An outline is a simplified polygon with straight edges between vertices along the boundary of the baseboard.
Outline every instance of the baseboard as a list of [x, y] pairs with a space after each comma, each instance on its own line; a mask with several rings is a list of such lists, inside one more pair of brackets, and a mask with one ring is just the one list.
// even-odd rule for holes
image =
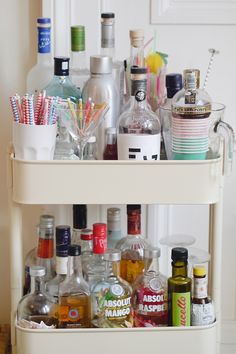
[[221, 343], [224, 344], [236, 344], [236, 320], [226, 320], [222, 322], [221, 333]]

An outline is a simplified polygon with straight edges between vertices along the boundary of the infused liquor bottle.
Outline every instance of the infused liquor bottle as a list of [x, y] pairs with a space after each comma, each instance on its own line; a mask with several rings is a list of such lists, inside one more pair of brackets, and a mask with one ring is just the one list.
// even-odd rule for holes
[[119, 119], [118, 138], [117, 136], [118, 148], [118, 160], [160, 160], [160, 140], [161, 126], [158, 117], [148, 108], [146, 100], [147, 72], [147, 68], [131, 67], [131, 105], [128, 110], [122, 113]]
[[73, 226], [72, 243], [75, 244], [80, 244], [81, 240], [80, 241], [81, 231], [86, 228], [87, 228], [87, 205], [79, 204], [74, 204], [73, 207]]
[[193, 277], [194, 275], [193, 284], [193, 295], [191, 309], [191, 326], [199, 326], [212, 324], [215, 320], [215, 315], [214, 306], [212, 300], [208, 297], [207, 290], [207, 286], [206, 271], [205, 267], [199, 266], [195, 266], [193, 269]]
[[121, 210], [118, 208], [108, 208], [107, 211], [107, 219], [108, 239], [108, 248], [115, 248], [116, 243], [121, 239]]
[[106, 276], [103, 281], [101, 281], [95, 284], [92, 289], [92, 297], [93, 325], [97, 327], [133, 327], [133, 314], [131, 302], [132, 288], [127, 282], [120, 277], [119, 266], [121, 255], [121, 251], [114, 249], [109, 249], [104, 254], [104, 258], [106, 266]]
[[132, 302], [134, 310], [134, 327], [150, 327], [167, 326], [168, 322], [168, 306], [167, 283], [167, 278], [159, 272], [159, 266], [160, 248], [146, 248], [144, 252], [145, 270], [143, 274], [137, 277], [132, 286], [133, 288], [133, 298]]
[[79, 245], [70, 245], [68, 249], [68, 268], [67, 275], [64, 281], [60, 284], [59, 289], [59, 305], [58, 309], [59, 317], [59, 328], [86, 328], [90, 327], [91, 321], [91, 298], [88, 284], [84, 279], [82, 273], [81, 256], [81, 249]]
[[148, 247], [149, 245], [141, 235], [141, 205], [127, 205], [127, 224], [128, 236], [124, 237], [117, 243], [115, 247], [121, 251], [121, 277], [125, 280], [132, 284], [138, 275], [142, 274], [144, 270], [144, 249]]
[[188, 250], [184, 248], [180, 247], [172, 248], [172, 276], [168, 280], [168, 322], [169, 326], [191, 326], [191, 294], [192, 280], [187, 276], [188, 272], [187, 271]]
[[82, 270], [87, 269], [87, 265], [88, 265], [93, 255], [93, 233], [91, 229], [84, 229], [81, 231], [80, 240], [81, 249], [82, 265]]
[[103, 155], [103, 159], [106, 160], [116, 160], [118, 159], [117, 144], [117, 132], [116, 128], [107, 128], [106, 131], [106, 140], [105, 149]]

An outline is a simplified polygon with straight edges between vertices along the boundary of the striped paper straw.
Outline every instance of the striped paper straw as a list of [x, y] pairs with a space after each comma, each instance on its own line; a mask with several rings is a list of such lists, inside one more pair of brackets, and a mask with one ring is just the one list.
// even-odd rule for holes
[[40, 92], [37, 97], [36, 102], [34, 117], [35, 124], [39, 124], [39, 117], [42, 107], [42, 101], [43, 101], [42, 97], [42, 93]]
[[19, 123], [20, 121], [20, 113], [19, 113], [16, 101], [16, 97], [15, 96], [11, 96], [10, 98], [10, 102], [13, 114], [14, 120], [15, 122]]
[[34, 108], [33, 95], [29, 95], [31, 96], [28, 96], [28, 100], [29, 114], [29, 121], [32, 126], [35, 122], [34, 121]]
[[23, 123], [26, 124], [30, 124], [29, 109], [29, 102], [28, 97], [24, 96], [22, 98], [22, 102], [23, 118]]

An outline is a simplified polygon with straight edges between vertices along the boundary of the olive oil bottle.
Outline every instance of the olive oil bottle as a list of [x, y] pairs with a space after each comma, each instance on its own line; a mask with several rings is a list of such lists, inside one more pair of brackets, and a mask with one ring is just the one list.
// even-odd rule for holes
[[192, 280], [187, 275], [188, 254], [188, 250], [180, 247], [172, 248], [172, 255], [171, 253], [172, 263], [172, 276], [168, 280], [168, 326], [191, 326], [191, 286]]

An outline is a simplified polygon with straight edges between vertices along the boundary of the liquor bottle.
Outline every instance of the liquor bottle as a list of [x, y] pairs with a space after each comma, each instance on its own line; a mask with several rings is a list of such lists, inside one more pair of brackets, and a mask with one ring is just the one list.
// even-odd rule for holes
[[109, 105], [109, 111], [105, 114], [104, 119], [98, 128], [97, 133], [97, 139], [98, 159], [103, 159], [103, 155], [105, 147], [105, 132], [106, 128], [112, 127], [116, 127], [117, 119], [119, 115], [119, 102], [117, 99], [118, 95], [118, 91], [117, 86], [112, 76], [112, 59], [108, 56], [103, 56], [99, 55], [90, 57], [90, 67], [91, 77], [86, 83], [83, 89], [82, 93], [83, 101], [86, 102], [90, 97], [95, 104], [100, 104], [105, 103]]
[[30, 70], [27, 76], [27, 92], [32, 94], [36, 94], [42, 90], [50, 81], [52, 77], [53, 73], [53, 67], [51, 51], [51, 18], [37, 18], [38, 38], [38, 49], [37, 62], [35, 66]]
[[117, 139], [118, 145], [118, 159], [125, 160], [160, 160], [160, 135], [161, 129], [158, 117], [147, 107], [146, 98], [146, 94], [147, 76], [146, 78], [147, 69], [145, 68], [131, 67], [131, 80], [132, 88], [131, 92], [132, 98], [132, 102], [130, 107], [127, 111], [123, 112], [119, 118], [119, 130]]
[[80, 240], [81, 249], [82, 265], [82, 270], [87, 269], [87, 265], [88, 265], [93, 255], [93, 233], [91, 229], [84, 229], [81, 231]]
[[41, 215], [39, 224], [37, 228], [38, 238], [38, 243], [37, 247], [33, 248], [26, 256], [25, 265], [25, 273], [24, 294], [27, 294], [30, 290], [30, 276], [29, 272], [31, 266], [40, 265], [46, 268], [45, 282], [51, 280], [55, 275], [54, 249], [54, 217], [50, 215]]
[[91, 136], [88, 140], [85, 146], [83, 158], [85, 160], [97, 160], [97, 151], [96, 136]]
[[[56, 228], [56, 276], [52, 279], [46, 283], [46, 290], [53, 298], [55, 304], [58, 304], [59, 291], [59, 287], [60, 283], [64, 280], [67, 274], [68, 258], [68, 248], [71, 242], [70, 226], [64, 225], [58, 225]], [[58, 313], [59, 312], [55, 311], [55, 317], [58, 318]]]
[[70, 245], [68, 249], [68, 268], [67, 275], [64, 281], [60, 284], [59, 289], [59, 308], [58, 306], [59, 320], [58, 327], [70, 329], [71, 328], [86, 328], [90, 327], [91, 321], [91, 298], [88, 284], [84, 279], [82, 274], [81, 257], [81, 249], [79, 245]]
[[131, 303], [132, 288], [127, 282], [120, 277], [119, 266], [121, 256], [121, 252], [114, 249], [110, 249], [104, 253], [104, 258], [106, 266], [106, 275], [105, 279], [95, 284], [92, 290], [92, 307], [93, 315], [92, 313], [93, 320], [92, 322], [95, 327], [133, 327], [133, 313]]
[[161, 125], [161, 132], [162, 130], [161, 139], [161, 160], [166, 159], [171, 159], [172, 155], [172, 151], [171, 144], [172, 140], [171, 131], [172, 130], [171, 125], [171, 107], [172, 99], [175, 94], [182, 89], [182, 75], [179, 73], [171, 73], [166, 75], [166, 81], [165, 79], [166, 87], [167, 97], [163, 106], [159, 107], [158, 111], [160, 119]]
[[108, 247], [109, 249], [114, 248], [117, 243], [121, 238], [121, 210], [118, 208], [108, 208], [107, 211], [107, 219], [108, 239]]
[[129, 31], [130, 39], [130, 67], [135, 66], [137, 66], [141, 68], [145, 66], [144, 47], [144, 30], [142, 29], [135, 29]]
[[148, 244], [145, 240], [141, 235], [141, 205], [127, 205], [127, 224], [128, 236], [124, 237], [117, 243], [115, 247], [121, 251], [121, 277], [127, 281], [132, 284], [136, 277], [141, 274], [144, 270], [144, 249], [150, 246]]
[[132, 286], [133, 288], [133, 302], [132, 300], [134, 311], [134, 327], [150, 327], [167, 326], [168, 322], [168, 305], [167, 282], [167, 278], [159, 272], [159, 266], [160, 248], [146, 248], [144, 252], [145, 269], [144, 273], [137, 277]]
[[85, 40], [85, 27], [80, 25], [78, 26], [72, 26], [71, 29], [71, 71], [70, 69], [71, 75], [71, 80], [80, 91], [81, 93], [85, 83], [89, 78], [90, 76], [90, 73], [87, 67], [86, 63]]
[[107, 225], [104, 223], [97, 223], [93, 224], [93, 255], [89, 261], [86, 265], [83, 270], [86, 281], [90, 284], [90, 290], [94, 284], [99, 281], [103, 279], [104, 279], [106, 270], [105, 266], [104, 255], [105, 252], [107, 248]]
[[172, 255], [171, 253], [172, 263], [172, 276], [168, 280], [168, 322], [169, 326], [191, 326], [191, 294], [192, 280], [187, 275], [187, 270], [188, 250], [184, 248], [180, 247], [172, 248]]
[[106, 160], [116, 160], [118, 159], [117, 144], [117, 132], [116, 128], [107, 128], [105, 133], [106, 137], [105, 149], [103, 155], [103, 159]]
[[18, 325], [23, 327], [30, 328], [55, 328], [57, 325], [57, 320], [52, 316], [54, 305], [53, 301], [48, 295], [45, 290], [45, 281], [44, 283], [45, 268], [40, 266], [30, 266], [31, 286], [31, 290], [30, 294], [23, 296], [18, 305], [17, 310], [17, 321]]
[[73, 226], [72, 243], [75, 244], [80, 244], [81, 240], [80, 237], [81, 235], [81, 231], [86, 228], [87, 228], [87, 205], [79, 204], [74, 204], [73, 207]]
[[115, 55], [115, 13], [102, 13], [101, 16], [101, 54], [109, 56], [112, 58], [112, 72], [114, 80], [116, 80], [119, 96], [116, 98], [120, 100], [120, 110], [123, 104], [124, 86], [124, 66], [122, 61], [117, 61]]
[[215, 315], [214, 306], [212, 300], [208, 297], [207, 290], [207, 286], [206, 271], [205, 267], [201, 266], [195, 266], [193, 269], [193, 277], [194, 275], [193, 284], [193, 295], [191, 309], [191, 326], [199, 326], [212, 324], [215, 320]]

